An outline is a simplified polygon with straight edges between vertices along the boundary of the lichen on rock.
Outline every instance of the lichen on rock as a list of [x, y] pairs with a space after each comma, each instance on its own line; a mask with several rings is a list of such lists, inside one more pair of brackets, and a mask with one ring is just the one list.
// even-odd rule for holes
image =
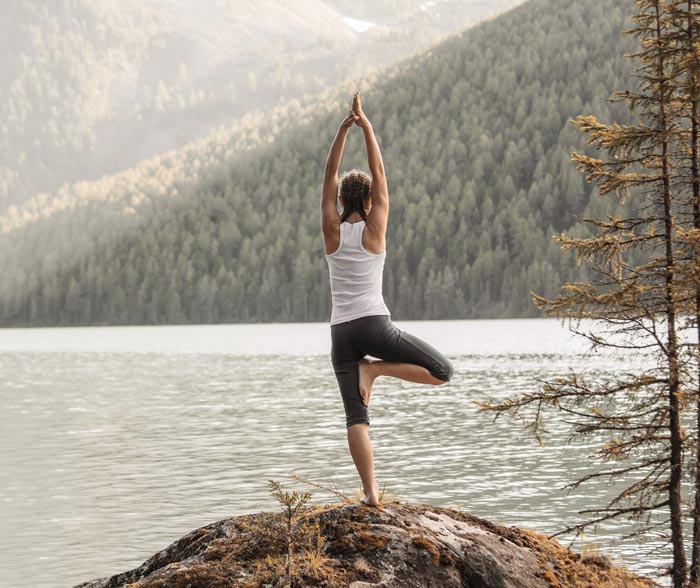
[[284, 526], [281, 513], [257, 513], [224, 519], [192, 531], [146, 561], [134, 570], [81, 584], [75, 588], [230, 588], [284, 587], [290, 580], [292, 588], [462, 588], [652, 588], [657, 584], [614, 565], [602, 556], [583, 557], [544, 535], [513, 527], [500, 526], [461, 511], [428, 505], [391, 502], [377, 508], [344, 501], [336, 504], [303, 508], [294, 524], [292, 565], [288, 568], [286, 562], [289, 546], [282, 532]]

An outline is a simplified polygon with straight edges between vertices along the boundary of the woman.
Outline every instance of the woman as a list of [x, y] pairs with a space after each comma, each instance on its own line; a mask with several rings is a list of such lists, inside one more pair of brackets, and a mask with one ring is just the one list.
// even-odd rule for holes
[[[321, 205], [324, 246], [329, 269], [333, 304], [331, 318], [332, 362], [344, 404], [349, 448], [362, 482], [363, 504], [379, 505], [378, 487], [374, 475], [373, 453], [368, 431], [369, 421], [367, 408], [373, 383], [378, 376], [389, 376], [413, 382], [436, 385], [449, 381], [453, 372], [452, 365], [442, 354], [422, 340], [399, 329], [392, 323], [382, 295], [382, 277], [385, 255], [389, 200], [386, 178], [380, 151], [370, 122], [362, 110], [360, 94], [356, 92], [349, 115], [340, 124], [326, 162]], [[347, 133], [354, 123], [363, 130], [371, 177], [355, 169], [342, 175], [339, 188], [338, 171]], [[337, 197], [342, 207], [342, 215], [337, 211]], [[367, 354], [382, 361], [369, 360]]]

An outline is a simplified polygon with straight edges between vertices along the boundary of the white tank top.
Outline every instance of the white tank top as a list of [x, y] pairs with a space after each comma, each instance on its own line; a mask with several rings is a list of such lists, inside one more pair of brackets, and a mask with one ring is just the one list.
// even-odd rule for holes
[[378, 254], [367, 252], [362, 245], [362, 236], [365, 225], [365, 220], [354, 223], [341, 222], [340, 227], [340, 240], [337, 250], [325, 256], [329, 266], [332, 301], [331, 325], [340, 323], [371, 315], [390, 315], [382, 295], [382, 279], [386, 252]]

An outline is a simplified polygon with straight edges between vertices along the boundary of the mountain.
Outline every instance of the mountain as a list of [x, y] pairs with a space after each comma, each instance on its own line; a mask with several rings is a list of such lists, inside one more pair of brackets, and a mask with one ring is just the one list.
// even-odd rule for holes
[[[613, 91], [629, 87], [634, 64], [623, 55], [636, 49], [634, 40], [620, 34], [634, 24], [626, 15], [633, 8], [615, 0], [530, 0], [360, 84], [364, 104], [382, 147], [392, 201], [384, 295], [395, 319], [536, 316], [528, 291], [551, 296], [562, 281], [584, 276], [571, 257], [562, 254], [551, 236], [560, 231], [586, 232], [573, 215], [597, 216], [614, 211], [607, 199], [600, 199], [569, 160], [571, 151], [589, 152], [582, 135], [568, 120], [592, 112], [602, 121], [630, 122], [624, 104], [606, 102]], [[353, 87], [339, 86], [316, 101], [295, 102], [266, 119], [158, 159], [97, 183], [81, 183], [50, 199], [0, 217], [0, 325], [141, 324], [208, 322], [328, 320], [331, 298], [319, 227], [318, 205], [325, 158], [336, 128], [348, 106]], [[341, 168], [366, 167], [360, 129], [351, 129]]]
[[141, 160], [203, 138], [218, 128], [226, 128], [250, 111], [265, 110], [306, 94], [314, 95], [351, 75], [362, 75], [427, 47], [436, 40], [524, 0], [444, 2], [418, 4], [412, 0], [347, 1], [343, 0], [167, 0], [63, 0], [51, 3], [34, 0], [0, 2], [0, 19], [11, 26], [4, 27], [0, 47], [4, 58], [0, 65], [0, 212], [39, 192], [55, 192], [63, 183], [92, 179], [136, 165]]

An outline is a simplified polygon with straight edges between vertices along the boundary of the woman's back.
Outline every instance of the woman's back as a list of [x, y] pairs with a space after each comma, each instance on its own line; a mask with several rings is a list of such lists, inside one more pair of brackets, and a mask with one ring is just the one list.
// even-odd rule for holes
[[338, 249], [326, 257], [329, 267], [332, 301], [331, 325], [340, 323], [371, 315], [391, 315], [383, 299], [382, 286], [382, 278], [386, 253], [372, 253], [366, 250], [362, 243], [362, 237], [366, 225], [365, 220], [353, 223], [344, 222], [340, 223], [340, 237]]

